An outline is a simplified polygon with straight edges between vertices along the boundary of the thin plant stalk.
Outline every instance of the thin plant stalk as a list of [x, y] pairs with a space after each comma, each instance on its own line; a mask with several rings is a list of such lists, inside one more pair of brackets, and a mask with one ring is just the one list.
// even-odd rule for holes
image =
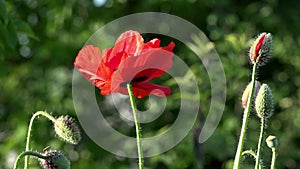
[[262, 144], [264, 133], [266, 119], [265, 121], [264, 116], [262, 116], [261, 119], [261, 125], [259, 138], [258, 143], [256, 158], [255, 169], [260, 169], [262, 164], [260, 163], [262, 163], [261, 154], [262, 148]]
[[138, 155], [139, 169], [143, 169], [144, 168], [143, 153], [141, 139], [141, 131], [138, 115], [136, 110], [136, 105], [133, 92], [132, 89], [131, 84], [127, 84], [127, 87], [130, 99], [132, 109], [133, 113], [134, 121], [135, 122], [136, 136], [137, 145]]
[[21, 159], [25, 156], [25, 158], [30, 156], [34, 156], [39, 158], [46, 159], [47, 157], [42, 155], [42, 154], [39, 153], [34, 151], [24, 151], [26, 152], [21, 152], [23, 153], [19, 154], [15, 162], [14, 167], [13, 169], [17, 169], [18, 166]]
[[247, 150], [242, 152], [242, 156], [246, 155], [250, 155], [255, 159], [256, 159], [256, 155], [253, 150]]
[[[29, 124], [28, 129], [26, 141], [25, 153], [26, 152], [30, 150], [31, 133], [33, 124], [33, 122], [37, 116], [42, 115], [46, 117], [53, 122], [57, 121], [56, 120], [55, 118], [46, 112], [44, 111], [39, 111], [37, 112], [32, 116]], [[30, 157], [26, 156], [25, 157], [24, 169], [28, 169], [29, 162], [29, 158]]]
[[272, 158], [271, 165], [271, 169], [276, 169], [276, 165], [277, 155], [277, 149], [276, 148], [272, 148]]
[[253, 66], [252, 75], [252, 86], [250, 91], [248, 100], [247, 105], [248, 106], [244, 109], [242, 126], [241, 131], [241, 132], [237, 149], [235, 157], [233, 169], [239, 169], [240, 167], [240, 163], [242, 158], [242, 154], [244, 145], [245, 137], [248, 124], [249, 117], [252, 105], [255, 88], [256, 73], [257, 67], [256, 62]]

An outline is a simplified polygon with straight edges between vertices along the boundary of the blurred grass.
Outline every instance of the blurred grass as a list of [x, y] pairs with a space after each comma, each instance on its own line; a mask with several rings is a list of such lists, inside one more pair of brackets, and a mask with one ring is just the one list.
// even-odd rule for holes
[[[227, 84], [227, 94], [226, 107], [222, 120], [213, 136], [199, 148], [195, 147], [193, 139], [198, 127], [198, 122], [194, 130], [178, 145], [173, 149], [161, 155], [145, 159], [147, 168], [164, 169], [197, 169], [201, 167], [206, 168], [230, 168], [235, 151], [242, 115], [240, 101], [241, 95], [250, 78], [250, 67], [248, 62], [247, 51], [252, 38], [262, 31], [272, 32], [274, 39], [272, 54], [272, 59], [268, 65], [260, 69], [259, 80], [270, 85], [274, 95], [276, 106], [274, 115], [269, 121], [268, 133], [279, 136], [279, 149], [278, 168], [285, 168], [294, 169], [300, 167], [300, 129], [299, 89], [300, 83], [300, 40], [299, 36], [300, 22], [300, 2], [292, 0], [287, 3], [279, 0], [243, 1], [225, 0], [221, 1], [211, 0], [190, 0], [186, 1], [176, 0], [154, 0], [150, 1], [122, 0], [107, 0], [103, 6], [95, 7], [93, 1], [75, 0], [58, 2], [54, 1], [20, 0], [6, 1], [0, 0], [0, 151], [0, 168], [7, 169], [11, 167], [17, 154], [24, 150], [26, 130], [31, 114], [39, 110], [46, 110], [56, 115], [68, 114], [75, 117], [71, 91], [71, 81], [74, 58], [87, 39], [100, 27], [117, 18], [132, 13], [149, 11], [164, 12], [179, 16], [194, 24], [202, 30], [213, 42], [225, 69]], [[80, 169], [93, 168], [109, 169], [136, 168], [137, 159], [129, 159], [112, 155], [99, 147], [83, 133], [83, 141], [77, 146], [70, 146], [56, 140], [50, 123], [40, 118], [37, 122], [33, 132], [34, 149], [41, 151], [47, 144], [54, 148], [63, 150], [72, 161], [72, 168]], [[175, 53], [183, 59], [197, 75], [201, 100], [201, 113], [205, 117], [209, 107], [210, 97], [208, 78], [204, 68], [192, 52], [181, 43], [176, 43]], [[159, 129], [172, 124], [176, 118], [176, 114], [167, 113], [153, 123], [145, 135], [155, 134]], [[249, 126], [249, 133], [247, 141], [247, 149], [255, 148], [259, 127], [256, 116], [252, 116]], [[167, 112], [178, 112], [178, 97], [169, 97], [170, 102], [175, 104], [167, 107]], [[246, 159], [243, 168], [252, 168], [253, 159]], [[269, 161], [271, 152], [265, 147], [266, 161]], [[107, 112], [103, 113], [119, 118], [117, 113], [113, 115]], [[171, 85], [172, 91], [176, 92], [176, 85]], [[32, 168], [39, 168], [34, 161]], [[164, 42], [171, 39], [163, 38]]]

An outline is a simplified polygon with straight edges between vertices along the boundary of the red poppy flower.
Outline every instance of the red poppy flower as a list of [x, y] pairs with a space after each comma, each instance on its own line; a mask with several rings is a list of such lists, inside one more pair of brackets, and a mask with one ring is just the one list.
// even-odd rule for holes
[[117, 93], [128, 94], [127, 87], [128, 82], [132, 85], [133, 92], [136, 97], [140, 98], [151, 95], [151, 93], [157, 96], [164, 97], [170, 95], [170, 88], [168, 87], [157, 85], [149, 83], [150, 80], [161, 76], [172, 66], [173, 49], [175, 45], [172, 41], [167, 47], [160, 47], [160, 39], [154, 39], [146, 43], [144, 41], [141, 35], [135, 31], [126, 31], [118, 38], [113, 48], [106, 49], [101, 52], [99, 48], [89, 45], [80, 50], [75, 60], [74, 65], [84, 77], [101, 90], [101, 95], [107, 95], [111, 93]]

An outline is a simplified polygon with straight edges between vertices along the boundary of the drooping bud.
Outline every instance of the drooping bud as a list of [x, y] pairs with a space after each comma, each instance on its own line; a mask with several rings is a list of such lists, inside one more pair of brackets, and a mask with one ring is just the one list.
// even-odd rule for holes
[[274, 101], [271, 89], [269, 87], [267, 84], [262, 84], [261, 88], [260, 88], [255, 101], [255, 107], [258, 117], [262, 118], [263, 117], [266, 119], [272, 116], [274, 109]]
[[277, 149], [278, 145], [278, 140], [276, 136], [271, 135], [267, 137], [266, 142], [268, 147], [272, 149], [273, 148]]
[[255, 63], [259, 66], [265, 65], [267, 63], [271, 56], [270, 52], [272, 43], [272, 35], [269, 33], [264, 33], [261, 33], [255, 40], [250, 49], [249, 53], [249, 57], [251, 64], [255, 64]]
[[70, 169], [70, 162], [61, 152], [54, 150], [48, 150], [44, 152], [44, 156], [46, 156], [46, 159], [43, 159], [39, 158], [40, 165], [41, 165], [43, 169]]
[[55, 121], [54, 126], [55, 131], [58, 136], [64, 141], [71, 144], [78, 144], [81, 139], [81, 135], [78, 127], [73, 119], [67, 116], [61, 116]]
[[[242, 102], [242, 107], [245, 109], [247, 106], [249, 95], [251, 91], [252, 83], [253, 85], [252, 80], [247, 86], [243, 93], [241, 100]], [[257, 96], [259, 89], [261, 86], [260, 82], [259, 81], [255, 81], [255, 87], [253, 99], [254, 101]], [[251, 111], [254, 112], [255, 110], [255, 101], [252, 102]]]

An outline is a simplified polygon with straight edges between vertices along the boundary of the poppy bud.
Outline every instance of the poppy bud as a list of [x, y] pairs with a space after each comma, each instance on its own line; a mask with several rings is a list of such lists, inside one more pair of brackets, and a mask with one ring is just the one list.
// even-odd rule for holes
[[80, 132], [77, 125], [76, 124], [73, 119], [67, 116], [61, 116], [55, 121], [54, 126], [55, 131], [58, 136], [63, 140], [68, 143], [73, 144], [78, 144], [81, 138]]
[[43, 169], [70, 169], [70, 162], [61, 152], [54, 150], [48, 150], [44, 152], [44, 156], [46, 156], [46, 159], [43, 159], [39, 158], [40, 165], [41, 165]]
[[267, 137], [266, 142], [268, 147], [272, 149], [273, 148], [275, 148], [275, 150], [278, 146], [278, 140], [276, 136], [271, 135]]
[[274, 109], [274, 101], [271, 89], [269, 87], [267, 84], [262, 84], [261, 88], [260, 88], [255, 101], [255, 107], [258, 117], [262, 118], [263, 116], [265, 119], [271, 117], [273, 113]]
[[267, 63], [271, 56], [270, 53], [272, 41], [272, 35], [269, 33], [264, 33], [261, 33], [255, 40], [250, 49], [249, 54], [249, 58], [251, 63], [254, 64], [256, 63], [259, 66], [265, 65]]
[[[242, 107], [245, 109], [247, 106], [249, 95], [249, 94], [251, 90], [252, 85], [252, 83], [253, 85], [252, 80], [247, 86], [243, 93], [241, 101], [242, 101]], [[260, 82], [259, 81], [255, 81], [255, 87], [253, 99], [254, 101], [257, 96], [259, 89], [261, 86]], [[255, 110], [255, 103], [253, 100], [251, 110], [253, 113]]]

